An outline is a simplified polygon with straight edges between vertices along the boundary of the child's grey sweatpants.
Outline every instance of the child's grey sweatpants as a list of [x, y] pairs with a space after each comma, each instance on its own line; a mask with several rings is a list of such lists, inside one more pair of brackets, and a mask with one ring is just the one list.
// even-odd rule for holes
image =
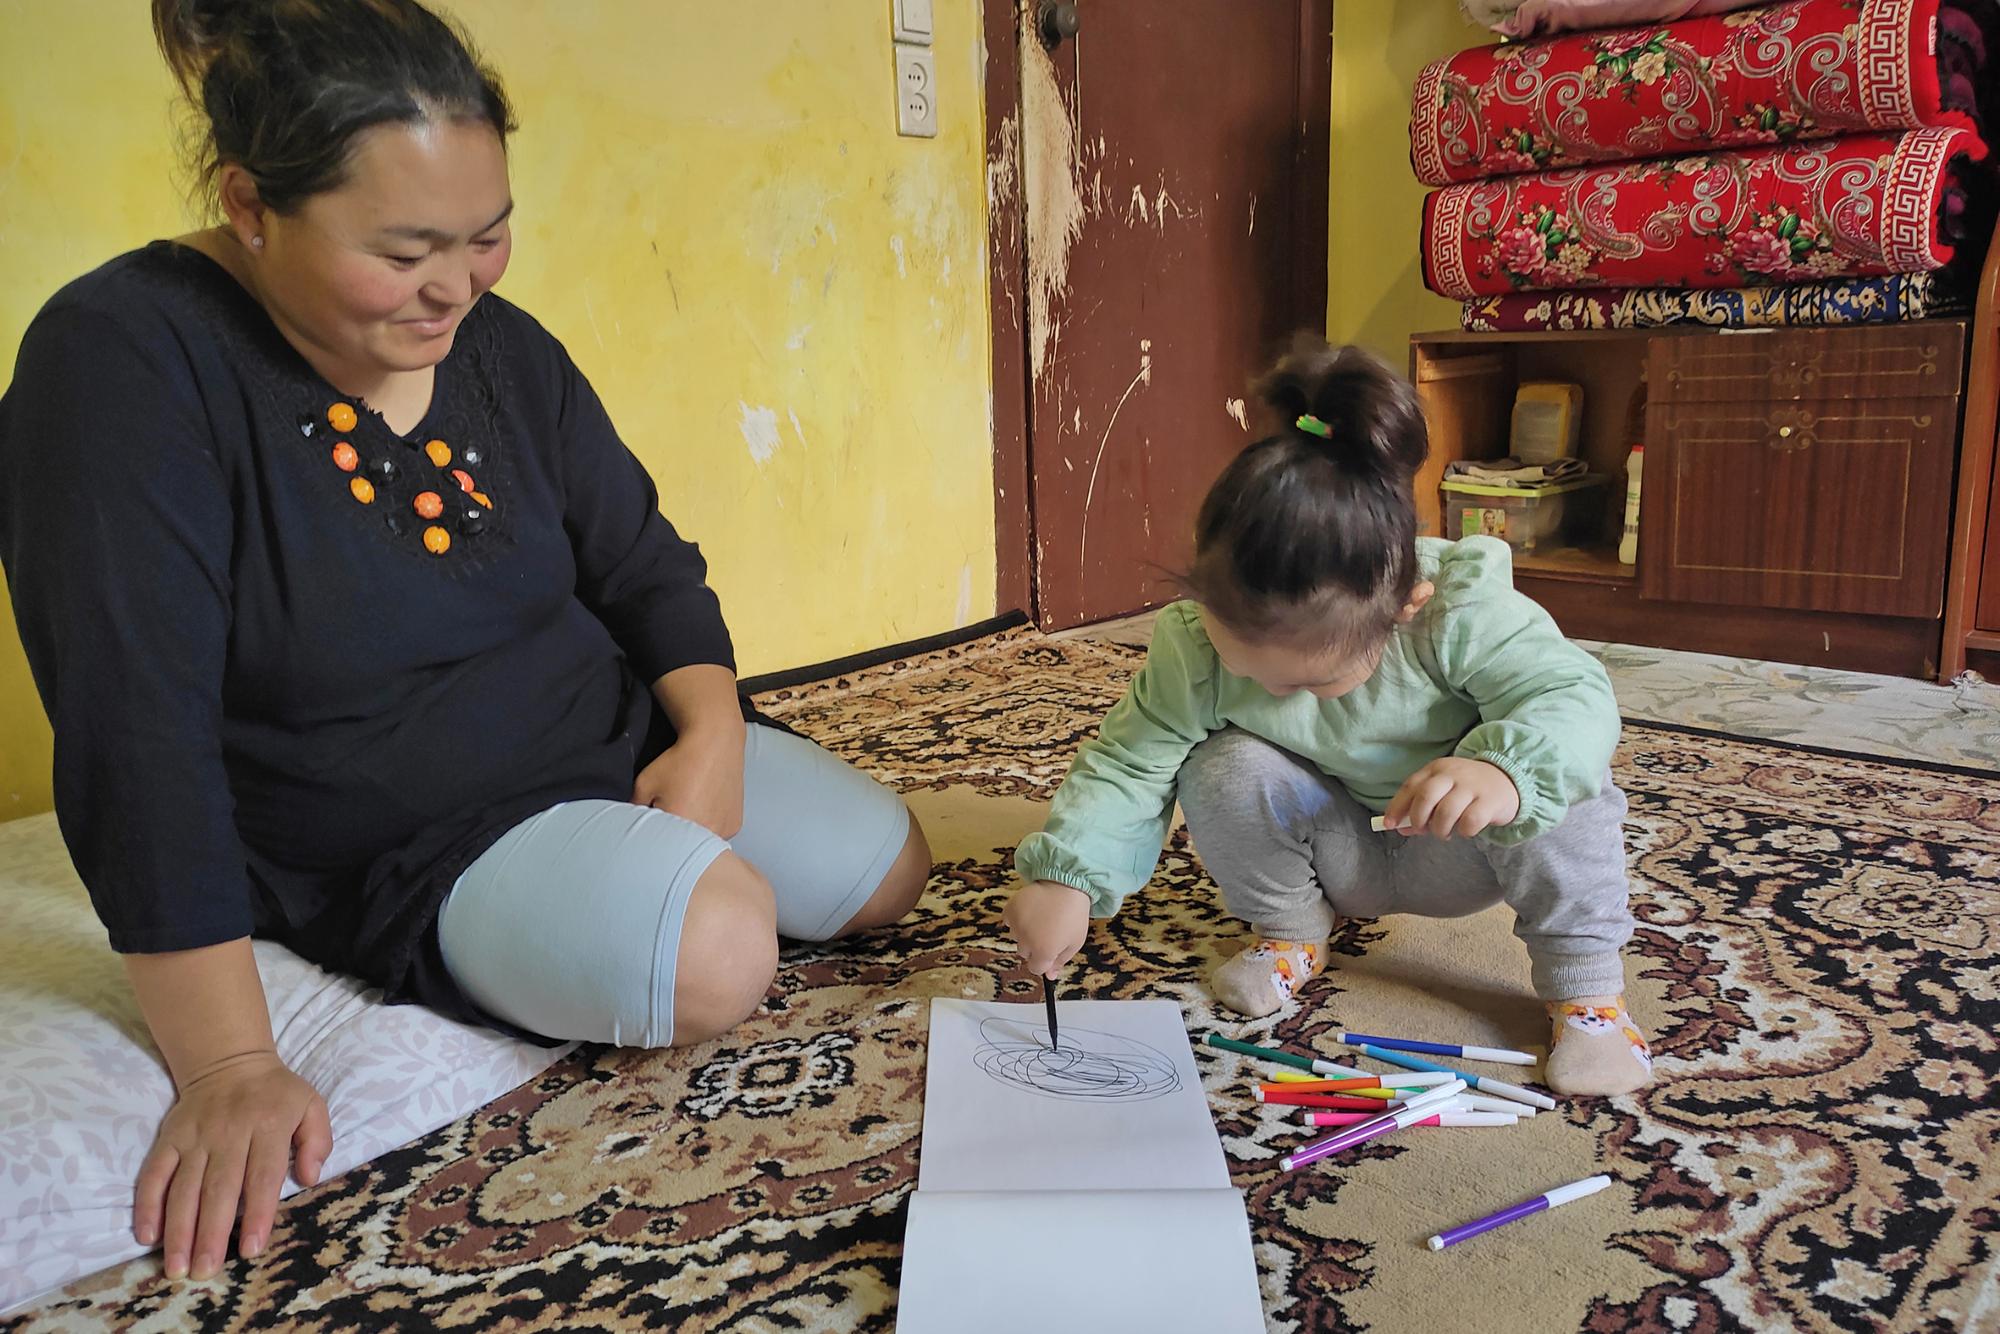
[[1515, 933], [1529, 950], [1535, 992], [1547, 1000], [1623, 993], [1624, 971], [1620, 951], [1632, 933], [1622, 824], [1627, 801], [1608, 773], [1599, 794], [1574, 804], [1557, 827], [1518, 844], [1502, 846], [1485, 837], [1449, 839], [1370, 831], [1371, 812], [1304, 759], [1249, 733], [1228, 727], [1195, 746], [1179, 773], [1179, 797], [1197, 853], [1222, 890], [1225, 906], [1267, 939], [1316, 940], [1325, 937], [1336, 917], [1374, 918], [1400, 912], [1433, 917], [1463, 916], [1505, 901], [1516, 913]]

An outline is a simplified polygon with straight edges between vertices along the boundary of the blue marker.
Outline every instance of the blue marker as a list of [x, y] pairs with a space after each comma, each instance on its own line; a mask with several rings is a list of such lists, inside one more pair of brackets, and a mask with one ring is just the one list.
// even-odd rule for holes
[[1447, 1074], [1465, 1080], [1469, 1086], [1480, 1091], [1548, 1110], [1555, 1110], [1558, 1104], [1546, 1095], [1485, 1076], [1475, 1075], [1398, 1052], [1371, 1045], [1363, 1045], [1363, 1053], [1377, 1060], [1403, 1068]]
[[1497, 1063], [1532, 1066], [1537, 1059], [1529, 1053], [1480, 1046], [1460, 1045], [1391, 1038], [1358, 1033], [1342, 1032], [1333, 1035], [1336, 1041], [1355, 1047], [1374, 1046], [1391, 1050], [1430, 1054]]

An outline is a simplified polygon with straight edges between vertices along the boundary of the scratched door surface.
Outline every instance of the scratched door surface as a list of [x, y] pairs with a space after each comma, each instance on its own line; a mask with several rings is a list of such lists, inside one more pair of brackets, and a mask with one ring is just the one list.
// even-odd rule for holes
[[1041, 32], [1042, 0], [1022, 0], [1021, 158], [1028, 271], [1029, 456], [1037, 601], [1043, 628], [1064, 628], [1159, 605], [1175, 596], [1168, 574], [1189, 561], [1193, 520], [1209, 483], [1247, 440], [1244, 404], [1248, 383], [1296, 327], [1323, 328], [1325, 310], [1327, 125], [1332, 0], [1079, 0], [1074, 34], [1051, 43]]

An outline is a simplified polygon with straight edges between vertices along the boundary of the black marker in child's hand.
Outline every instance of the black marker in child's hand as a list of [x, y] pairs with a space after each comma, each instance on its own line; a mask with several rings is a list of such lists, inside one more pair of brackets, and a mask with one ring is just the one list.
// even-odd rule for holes
[[1044, 995], [1051, 1050], [1057, 1049], [1058, 1045], [1057, 1015], [1055, 998], [1053, 992], [1053, 981], [1045, 975], [1043, 979], [1044, 985]]

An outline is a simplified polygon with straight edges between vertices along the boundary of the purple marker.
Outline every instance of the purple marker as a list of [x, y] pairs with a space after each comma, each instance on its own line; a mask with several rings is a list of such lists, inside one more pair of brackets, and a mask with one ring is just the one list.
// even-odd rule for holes
[[1437, 1251], [1506, 1224], [1596, 1193], [1613, 1184], [1610, 1175], [1599, 1175], [1557, 1188], [1519, 1203], [1489, 1216], [1433, 1236], [1428, 1239], [1430, 1250]]
[[1467, 1087], [1461, 1079], [1454, 1079], [1449, 1083], [1412, 1097], [1400, 1108], [1311, 1142], [1280, 1160], [1281, 1169], [1288, 1171], [1303, 1167], [1324, 1157], [1347, 1150], [1378, 1136], [1409, 1127], [1432, 1115], [1436, 1115]]

